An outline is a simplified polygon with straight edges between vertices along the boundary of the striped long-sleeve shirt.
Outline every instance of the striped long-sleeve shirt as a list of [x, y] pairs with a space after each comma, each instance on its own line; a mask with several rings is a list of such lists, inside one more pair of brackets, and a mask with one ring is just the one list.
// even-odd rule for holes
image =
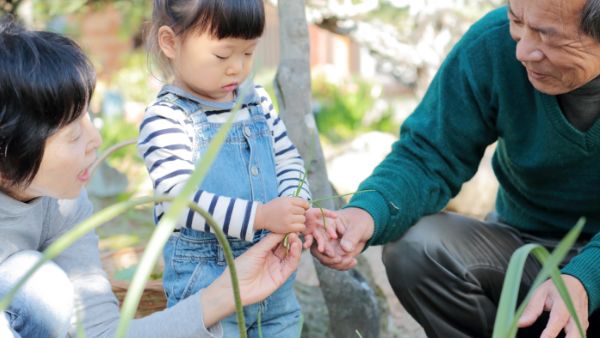
[[[175, 196], [179, 193], [193, 172], [196, 162], [201, 160], [194, 151], [194, 129], [188, 116], [184, 110], [175, 104], [159, 98], [147, 108], [140, 130], [138, 142], [138, 152], [144, 160], [154, 186], [155, 194]], [[300, 178], [304, 171], [304, 163], [295, 147], [289, 138], [284, 124], [275, 111], [270, 97], [262, 87], [256, 85], [256, 99], [260, 101], [246, 104], [261, 104], [266, 120], [272, 132], [279, 196], [292, 196], [300, 183]], [[210, 191], [198, 190], [194, 197], [200, 207], [209, 212], [227, 235], [249, 241], [254, 237], [254, 221], [258, 202], [214, 194]], [[209, 122], [216, 123], [224, 123], [229, 117], [233, 103], [213, 103], [200, 99], [171, 86], [184, 100], [190, 100], [199, 103]], [[188, 227], [201, 231], [209, 229], [200, 215], [188, 210], [180, 216], [177, 228]], [[158, 221], [168, 207], [168, 202], [155, 205], [155, 216]], [[310, 199], [309, 187], [305, 182], [299, 197]], [[243, 109], [237, 113], [237, 121], [249, 118], [248, 109]]]

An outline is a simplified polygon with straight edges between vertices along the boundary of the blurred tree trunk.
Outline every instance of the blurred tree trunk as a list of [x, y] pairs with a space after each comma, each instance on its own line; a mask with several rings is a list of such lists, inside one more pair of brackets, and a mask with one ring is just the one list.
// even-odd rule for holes
[[[305, 161], [308, 169], [308, 178], [313, 198], [320, 198], [334, 195], [328, 179], [324, 158], [315, 121], [311, 109], [311, 89], [308, 28], [306, 20], [304, 0], [287, 0], [279, 5], [281, 58], [275, 81], [275, 89], [280, 109], [280, 114], [287, 127], [289, 136], [299, 150]], [[356, 337], [356, 331], [360, 332], [363, 337], [379, 337], [379, 311], [376, 297], [362, 277], [357, 271], [347, 271], [343, 272], [327, 268], [314, 260], [322, 292], [326, 302], [329, 314], [330, 331], [337, 338]], [[334, 201], [322, 202], [322, 207], [335, 209]]]

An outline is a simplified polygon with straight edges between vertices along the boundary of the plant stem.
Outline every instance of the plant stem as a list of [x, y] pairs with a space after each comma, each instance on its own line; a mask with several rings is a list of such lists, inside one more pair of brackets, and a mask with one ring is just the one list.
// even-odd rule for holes
[[126, 140], [116, 144], [110, 147], [104, 151], [98, 157], [91, 166], [89, 171], [90, 175], [94, 172], [98, 165], [103, 161], [111, 154], [120, 149], [125, 147], [126, 146], [136, 144], [137, 140], [138, 139], [132, 139], [130, 140]]
[[347, 196], [352, 195], [369, 192], [375, 192], [375, 190], [360, 190], [362, 191], [357, 191], [355, 192], [337, 195], [332, 196], [328, 197], [321, 198], [319, 199], [315, 199], [310, 202], [314, 205], [315, 205], [321, 202], [333, 199], [335, 199]]
[[214, 231], [218, 241], [223, 248], [227, 264], [230, 272], [233, 290], [236, 309], [236, 316], [240, 330], [244, 327], [244, 334], [240, 333], [241, 337], [246, 337], [245, 324], [245, 319], [243, 313], [243, 306], [241, 302], [241, 297], [238, 278], [232, 250], [224, 233], [220, 227], [217, 224], [212, 216], [206, 211], [194, 203], [190, 203], [189, 207], [199, 214], [203, 216], [213, 231]]

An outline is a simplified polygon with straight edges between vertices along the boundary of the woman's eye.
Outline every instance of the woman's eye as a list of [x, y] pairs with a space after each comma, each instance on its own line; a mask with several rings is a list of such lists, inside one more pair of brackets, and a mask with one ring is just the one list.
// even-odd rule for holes
[[227, 59], [227, 57], [218, 55], [217, 54], [213, 54], [216, 55], [214, 56], [221, 60], [223, 60]]

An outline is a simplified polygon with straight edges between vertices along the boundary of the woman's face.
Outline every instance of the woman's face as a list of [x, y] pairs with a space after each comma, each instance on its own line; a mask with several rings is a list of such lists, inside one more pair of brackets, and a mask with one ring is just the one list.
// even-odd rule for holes
[[15, 197], [22, 201], [27, 201], [37, 197], [46, 196], [63, 199], [70, 199], [75, 198], [80, 194], [80, 190], [90, 178], [89, 168], [96, 159], [96, 151], [101, 143], [100, 135], [92, 123], [87, 113], [83, 113], [81, 117], [60, 129], [47, 139], [40, 167], [32, 182], [26, 189], [16, 192]]

